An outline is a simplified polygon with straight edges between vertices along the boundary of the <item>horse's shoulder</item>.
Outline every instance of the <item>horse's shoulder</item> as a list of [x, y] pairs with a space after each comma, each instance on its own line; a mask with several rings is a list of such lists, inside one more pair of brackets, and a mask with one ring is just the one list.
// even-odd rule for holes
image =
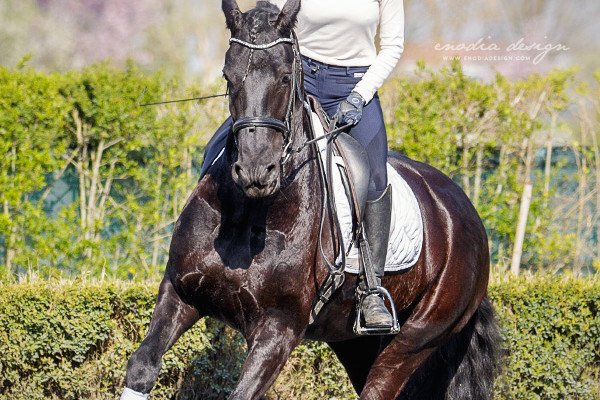
[[212, 241], [213, 232], [220, 223], [220, 217], [217, 190], [213, 181], [210, 175], [206, 175], [197, 184], [189, 196], [180, 214], [175, 223], [171, 245], [171, 251], [189, 253], [193, 247], [194, 249], [203, 243]]

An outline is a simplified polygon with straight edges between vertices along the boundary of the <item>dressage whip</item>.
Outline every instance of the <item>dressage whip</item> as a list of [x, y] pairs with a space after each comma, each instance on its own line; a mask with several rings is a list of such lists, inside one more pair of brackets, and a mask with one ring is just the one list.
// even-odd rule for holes
[[143, 97], [147, 89], [147, 86], [145, 86], [142, 93], [138, 99], [137, 104], [137, 105], [142, 107], [144, 106], [148, 106], [165, 104], [181, 102], [184, 102], [196, 100], [202, 100], [219, 97], [224, 97], [228, 96], [228, 90], [226, 93], [222, 94], [211, 95], [202, 97], [198, 97], [176, 100], [165, 101], [159, 102], [147, 103], [141, 104], [142, 97]]

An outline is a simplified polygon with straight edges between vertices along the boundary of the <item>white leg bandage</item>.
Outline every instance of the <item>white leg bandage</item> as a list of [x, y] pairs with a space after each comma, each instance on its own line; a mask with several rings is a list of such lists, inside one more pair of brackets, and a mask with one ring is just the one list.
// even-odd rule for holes
[[128, 388], [124, 388], [124, 389], [120, 398], [120, 400], [147, 400], [149, 395], [150, 394], [146, 394], [140, 393]]

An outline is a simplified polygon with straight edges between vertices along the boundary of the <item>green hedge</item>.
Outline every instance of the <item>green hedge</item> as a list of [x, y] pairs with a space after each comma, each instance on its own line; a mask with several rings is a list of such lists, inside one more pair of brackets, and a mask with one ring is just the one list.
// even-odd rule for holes
[[600, 283], [597, 279], [585, 280], [550, 278], [531, 280], [521, 280], [516, 283], [505, 283], [493, 286], [489, 292], [502, 325], [508, 351], [504, 373], [498, 385], [499, 399], [600, 399]]
[[[114, 399], [123, 386], [126, 361], [143, 337], [149, 323], [158, 285], [154, 283], [90, 282], [38, 282], [0, 286], [0, 399]], [[552, 278], [536, 278], [492, 285], [490, 294], [502, 323], [507, 353], [503, 373], [498, 382], [496, 399], [600, 399], [600, 282]], [[162, 371], [152, 399], [179, 398], [226, 399], [237, 379], [244, 358], [245, 346], [240, 336], [218, 322], [203, 320], [184, 336], [164, 358]], [[334, 355], [322, 343], [304, 342], [295, 352], [267, 397], [291, 399], [354, 398], [353, 391]]]

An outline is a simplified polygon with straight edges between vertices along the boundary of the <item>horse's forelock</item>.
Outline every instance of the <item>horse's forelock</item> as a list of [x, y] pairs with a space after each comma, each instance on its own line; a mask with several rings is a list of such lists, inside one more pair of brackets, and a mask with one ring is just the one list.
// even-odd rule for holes
[[[259, 25], [266, 28], [266, 24], [274, 27], [283, 33], [284, 32], [289, 33], [294, 27], [296, 21], [295, 14], [293, 18], [281, 18], [281, 11], [276, 4], [267, 1], [258, 1], [256, 7], [248, 12], [248, 14], [254, 21], [255, 28]], [[281, 25], [283, 21], [284, 25]]]
[[266, 11], [270, 13], [277, 14], [281, 11], [280, 10], [275, 4], [268, 1], [258, 1], [255, 10], [262, 10]]

